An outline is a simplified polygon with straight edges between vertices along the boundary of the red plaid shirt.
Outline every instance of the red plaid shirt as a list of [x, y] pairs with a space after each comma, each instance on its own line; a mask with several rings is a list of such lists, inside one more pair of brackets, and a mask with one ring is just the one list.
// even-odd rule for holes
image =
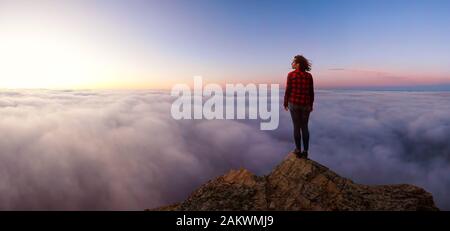
[[310, 106], [312, 109], [314, 98], [314, 92], [313, 79], [311, 74], [307, 72], [303, 72], [298, 70], [294, 70], [288, 74], [287, 79], [286, 89], [284, 99], [284, 106], [287, 107], [289, 102], [293, 104], [305, 106]]

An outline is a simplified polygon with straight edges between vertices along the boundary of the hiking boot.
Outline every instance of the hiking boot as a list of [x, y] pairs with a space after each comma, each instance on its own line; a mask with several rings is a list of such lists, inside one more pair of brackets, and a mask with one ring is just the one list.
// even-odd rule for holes
[[308, 151], [303, 151], [301, 154], [302, 157], [306, 159], [308, 159]]
[[291, 152], [295, 154], [298, 158], [302, 158], [301, 157], [302, 152], [298, 149], [297, 148], [291, 151]]

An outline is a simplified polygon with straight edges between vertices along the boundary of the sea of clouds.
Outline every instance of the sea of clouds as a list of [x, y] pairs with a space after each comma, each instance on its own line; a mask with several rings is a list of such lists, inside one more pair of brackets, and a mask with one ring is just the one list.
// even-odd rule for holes
[[[294, 148], [292, 138], [292, 123], [289, 113], [280, 108], [280, 124], [277, 130], [261, 132], [258, 120], [174, 120], [170, 114], [171, 104], [175, 99], [169, 92], [159, 91], [70, 91], [42, 90], [0, 90], [0, 97], [0, 161], [0, 210], [141, 210], [184, 200], [190, 192], [208, 180], [225, 173], [230, 169], [244, 167], [259, 175], [266, 174]], [[327, 91], [317, 91], [315, 107], [310, 118], [310, 158], [359, 183], [376, 184], [410, 183], [423, 187], [434, 195], [435, 200], [441, 209], [450, 210], [450, 141], [450, 92]]]

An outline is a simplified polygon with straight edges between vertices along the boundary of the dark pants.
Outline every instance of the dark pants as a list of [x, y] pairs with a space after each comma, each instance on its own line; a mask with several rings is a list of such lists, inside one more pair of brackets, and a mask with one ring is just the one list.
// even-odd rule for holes
[[297, 150], [301, 150], [301, 141], [303, 141], [304, 149], [306, 151], [308, 151], [309, 147], [309, 131], [308, 127], [309, 115], [310, 113], [307, 108], [306, 108], [302, 106], [289, 103], [288, 107], [292, 118], [294, 130], [294, 139]]

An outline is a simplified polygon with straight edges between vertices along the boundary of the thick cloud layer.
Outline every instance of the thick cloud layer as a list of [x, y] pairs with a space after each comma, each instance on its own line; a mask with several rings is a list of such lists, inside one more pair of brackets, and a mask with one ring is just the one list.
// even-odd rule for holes
[[[175, 99], [166, 92], [149, 91], [0, 91], [0, 130], [4, 135], [0, 142], [0, 209], [38, 209], [139, 210], [184, 200], [192, 190], [208, 180], [226, 172], [231, 168], [245, 167], [258, 174], [266, 174], [293, 148], [291, 119], [288, 112], [280, 111], [280, 127], [273, 131], [259, 131], [259, 120], [173, 120], [170, 114], [171, 103]], [[317, 95], [317, 102], [310, 121], [311, 137], [311, 158], [328, 166], [340, 174], [361, 183], [379, 184], [396, 183], [412, 183], [423, 187], [434, 194], [439, 207], [450, 210], [450, 200], [447, 196], [450, 185], [450, 142], [450, 93], [367, 92], [347, 91], [319, 91]]]

